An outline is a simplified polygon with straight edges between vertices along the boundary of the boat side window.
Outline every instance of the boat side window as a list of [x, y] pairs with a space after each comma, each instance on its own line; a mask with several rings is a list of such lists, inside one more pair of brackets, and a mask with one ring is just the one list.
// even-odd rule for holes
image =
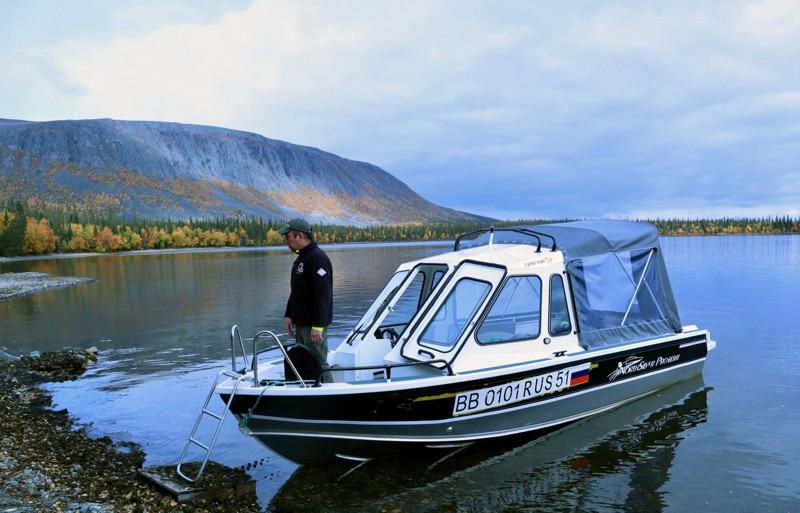
[[508, 279], [505, 283], [497, 298], [477, 331], [477, 341], [482, 344], [486, 344], [533, 339], [538, 337], [540, 333], [541, 299], [542, 282], [538, 276], [515, 276]]
[[561, 275], [552, 275], [550, 281], [550, 320], [549, 331], [551, 336], [559, 336], [568, 334], [572, 331], [572, 327], [569, 315], [563, 279]]
[[477, 309], [482, 303], [491, 289], [490, 283], [470, 278], [463, 278], [455, 285], [420, 337], [420, 343], [434, 345], [439, 349], [452, 347], [464, 331], [468, 323], [475, 315]]
[[438, 270], [433, 273], [430, 290], [429, 290], [427, 295], [423, 298], [423, 302], [437, 286], [441, 280], [445, 273], [443, 270]]

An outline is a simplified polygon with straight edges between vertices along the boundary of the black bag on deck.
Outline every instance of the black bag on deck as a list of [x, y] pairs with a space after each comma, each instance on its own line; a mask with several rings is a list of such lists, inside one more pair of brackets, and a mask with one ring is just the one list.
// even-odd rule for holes
[[291, 347], [286, 353], [300, 376], [299, 378], [292, 369], [288, 361], [284, 360], [284, 367], [285, 379], [289, 381], [308, 380], [316, 380], [319, 375], [322, 371], [322, 367], [316, 355], [303, 345], [298, 344]]

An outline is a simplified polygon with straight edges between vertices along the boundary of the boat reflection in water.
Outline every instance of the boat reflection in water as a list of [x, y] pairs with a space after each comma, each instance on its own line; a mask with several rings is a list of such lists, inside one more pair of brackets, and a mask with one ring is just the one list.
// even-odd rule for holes
[[300, 467], [284, 485], [268, 506], [267, 511], [278, 513], [286, 511], [417, 511], [457, 511], [461, 512], [512, 511], [584, 511], [606, 510], [659, 512], [666, 507], [660, 490], [669, 480], [669, 471], [678, 446], [688, 431], [707, 419], [707, 391], [700, 375], [608, 412], [571, 425], [534, 439], [522, 437], [480, 442], [453, 452], [438, 460], [421, 457], [374, 460], [357, 467], [340, 463], [324, 466]]

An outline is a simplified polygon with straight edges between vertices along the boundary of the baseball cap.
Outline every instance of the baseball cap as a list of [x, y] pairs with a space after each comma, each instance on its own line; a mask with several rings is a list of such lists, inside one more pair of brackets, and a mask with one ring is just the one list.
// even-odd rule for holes
[[284, 235], [291, 231], [301, 232], [308, 234], [312, 232], [311, 227], [308, 222], [301, 218], [297, 218], [290, 221], [282, 228], [281, 227], [278, 231], [279, 234]]

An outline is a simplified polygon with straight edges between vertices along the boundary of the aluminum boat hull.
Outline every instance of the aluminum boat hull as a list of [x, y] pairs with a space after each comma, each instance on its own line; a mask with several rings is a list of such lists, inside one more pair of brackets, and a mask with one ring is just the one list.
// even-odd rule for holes
[[[238, 388], [229, 410], [246, 425], [241, 428], [275, 453], [299, 464], [315, 464], [336, 458], [367, 459], [407, 453], [412, 450], [455, 447], [484, 439], [549, 430], [614, 408], [701, 373], [708, 351], [712, 346], [708, 333], [695, 331], [644, 343], [619, 346], [541, 361], [461, 375], [372, 383], [325, 385], [317, 388], [280, 385], [270, 388]], [[216, 391], [226, 403], [231, 395], [222, 388]], [[562, 376], [569, 376], [570, 383], [553, 386]], [[575, 370], [588, 369], [588, 375]]]

